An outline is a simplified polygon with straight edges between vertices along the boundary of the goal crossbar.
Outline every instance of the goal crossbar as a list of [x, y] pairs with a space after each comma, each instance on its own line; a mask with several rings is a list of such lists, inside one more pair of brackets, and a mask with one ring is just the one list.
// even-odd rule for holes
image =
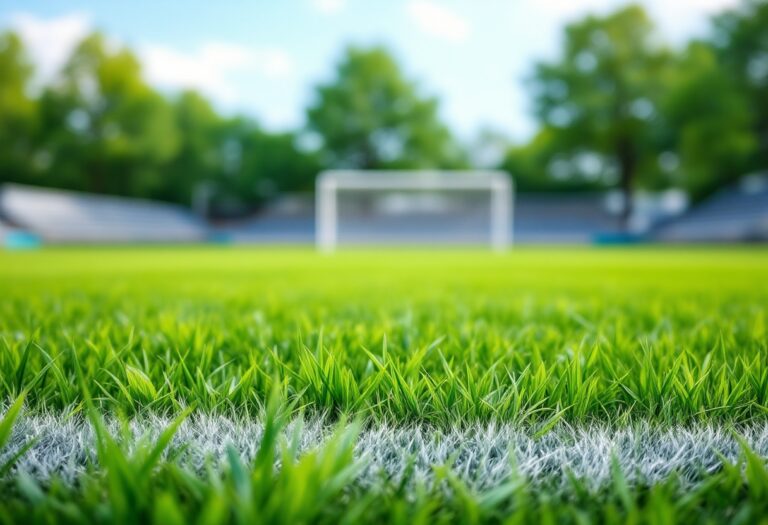
[[335, 250], [338, 243], [338, 192], [346, 190], [363, 191], [399, 190], [414, 191], [471, 191], [484, 190], [490, 193], [490, 244], [494, 250], [504, 251], [512, 244], [513, 184], [508, 174], [502, 171], [375, 171], [331, 170], [322, 172], [317, 178], [316, 189], [316, 244], [319, 249], [327, 252]]

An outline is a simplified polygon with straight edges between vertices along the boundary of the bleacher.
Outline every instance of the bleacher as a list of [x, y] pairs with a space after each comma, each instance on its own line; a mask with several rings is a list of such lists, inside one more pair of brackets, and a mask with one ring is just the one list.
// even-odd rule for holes
[[2, 242], [6, 235], [10, 234], [13, 230], [13, 228], [5, 221], [0, 216], [0, 244], [2, 244]]
[[515, 241], [522, 243], [550, 243], [585, 244], [594, 242], [601, 235], [615, 234], [622, 231], [620, 219], [616, 215], [609, 212], [605, 204], [605, 194], [520, 194], [515, 203]]
[[183, 207], [154, 201], [97, 195], [11, 184], [5, 184], [0, 189], [0, 216], [11, 226], [38, 235], [44, 242], [59, 243], [142, 243], [165, 242], [199, 242], [207, 237], [207, 226]]
[[666, 242], [727, 242], [768, 241], [768, 176], [753, 176], [745, 179], [742, 183], [720, 191], [704, 202], [690, 210], [687, 214], [674, 221], [661, 225], [655, 232], [655, 239]]
[[[541, 243], [587, 244], [594, 242], [602, 235], [618, 234], [622, 231], [620, 219], [607, 209], [605, 194], [518, 194], [514, 202], [514, 241], [526, 244]], [[426, 242], [473, 243], [482, 240], [477, 236], [487, 232], [488, 212], [482, 211], [471, 214], [467, 213], [456, 216], [416, 216], [390, 217], [385, 222], [361, 216], [354, 221], [347, 221], [339, 227], [340, 234], [349, 242], [363, 242], [370, 239], [396, 241], [403, 244]], [[314, 213], [314, 199], [310, 196], [294, 196], [287, 207], [285, 202], [275, 201], [258, 215], [243, 221], [220, 226], [220, 231], [235, 242], [280, 242], [313, 243], [315, 234]]]
[[[155, 201], [96, 195], [10, 184], [0, 185], [0, 245], [5, 237], [22, 246], [34, 245], [29, 234], [49, 243], [169, 243], [200, 242], [212, 237], [208, 225], [183, 207]], [[742, 184], [724, 190], [676, 219], [662, 223], [650, 232], [649, 238], [663, 242], [736, 242], [768, 240], [768, 177], [749, 177]], [[515, 199], [514, 222], [515, 243], [593, 243], [603, 236], [617, 235], [622, 231], [620, 220], [606, 208], [605, 194], [567, 195], [521, 194]], [[240, 222], [219, 225], [212, 235], [236, 242], [309, 243], [314, 241], [314, 201], [311, 196], [295, 196], [274, 202], [256, 217]], [[346, 225], [343, 233], [348, 239], [392, 238], [402, 242], [443, 241], [442, 235], [455, 242], [473, 242], [487, 219], [486, 214], [466, 214], [455, 217], [394, 217], [385, 222], [371, 223], [364, 216]]]

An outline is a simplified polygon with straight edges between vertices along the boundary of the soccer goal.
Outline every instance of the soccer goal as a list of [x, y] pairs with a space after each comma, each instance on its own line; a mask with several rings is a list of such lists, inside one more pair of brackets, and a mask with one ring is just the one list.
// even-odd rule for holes
[[512, 244], [513, 197], [513, 184], [509, 174], [499, 171], [384, 171], [332, 170], [318, 175], [316, 193], [316, 244], [321, 251], [334, 251], [339, 244], [373, 245], [378, 244], [408, 244], [429, 245], [452, 244], [489, 244], [494, 250], [503, 251]]

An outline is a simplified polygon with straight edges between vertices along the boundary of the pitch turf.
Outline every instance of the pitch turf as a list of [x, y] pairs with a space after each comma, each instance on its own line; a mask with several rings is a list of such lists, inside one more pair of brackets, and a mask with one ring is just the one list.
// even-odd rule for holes
[[349, 251], [328, 257], [303, 249], [174, 248], [49, 250], [0, 254], [0, 398], [5, 416], [0, 426], [0, 520], [219, 522], [492, 521], [514, 520], [695, 522], [707, 519], [752, 522], [768, 513], [768, 339], [767, 335], [768, 253], [765, 249], [520, 249], [502, 256], [479, 251]]

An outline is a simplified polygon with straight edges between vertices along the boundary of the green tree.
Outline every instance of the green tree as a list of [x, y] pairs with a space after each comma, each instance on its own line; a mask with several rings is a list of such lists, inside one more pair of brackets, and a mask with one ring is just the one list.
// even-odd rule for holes
[[271, 133], [264, 130], [253, 120], [241, 117], [235, 117], [224, 122], [220, 129], [218, 140], [220, 167], [219, 175], [214, 184], [213, 212], [221, 215], [240, 214], [253, 210], [269, 199], [286, 192], [311, 190], [320, 167], [316, 154], [300, 150], [294, 133]]
[[715, 18], [713, 34], [711, 40], [728, 75], [739, 86], [747, 100], [752, 120], [752, 128], [756, 142], [756, 147], [751, 157], [748, 168], [754, 170], [765, 170], [768, 165], [768, 0], [744, 0], [738, 8], [729, 10]]
[[30, 182], [34, 171], [33, 162], [37, 104], [28, 94], [29, 83], [32, 73], [32, 68], [25, 54], [21, 40], [15, 33], [7, 32], [0, 35], [0, 181]]
[[[509, 148], [501, 164], [501, 168], [513, 175], [516, 189], [523, 192], [572, 192], [605, 190], [606, 182], [600, 178], [602, 168], [598, 158], [586, 156], [579, 162], [579, 156], [563, 155], [559, 148], [557, 131], [547, 127], [542, 127], [529, 142], [521, 145], [515, 145]], [[585, 165], [591, 162], [591, 166]]]
[[667, 89], [661, 108], [670, 137], [669, 151], [661, 154], [668, 160], [669, 170], [675, 184], [686, 189], [694, 199], [700, 199], [718, 188], [735, 180], [747, 171], [750, 158], [756, 149], [757, 144], [752, 128], [752, 113], [747, 99], [732, 76], [723, 68], [711, 46], [701, 42], [694, 42], [687, 47], [667, 76]]
[[53, 156], [52, 170], [61, 174], [60, 185], [96, 192], [141, 196], [154, 196], [163, 185], [161, 166], [175, 154], [178, 144], [178, 135], [171, 108], [164, 98], [150, 88], [142, 78], [138, 60], [127, 49], [112, 49], [100, 34], [93, 34], [82, 41], [73, 53], [57, 81], [47, 90], [42, 99], [44, 124], [47, 133], [45, 148]]
[[658, 99], [662, 90], [660, 80], [669, 61], [669, 53], [659, 46], [654, 26], [641, 7], [629, 6], [606, 16], [590, 16], [566, 27], [561, 57], [557, 61], [537, 64], [532, 80], [535, 96], [535, 111], [542, 125], [548, 129], [561, 157], [557, 176], [570, 176], [568, 172], [579, 173], [584, 166], [597, 171], [604, 180], [617, 181], [626, 198], [622, 217], [625, 223], [631, 213], [632, 193], [638, 178], [653, 179], [658, 174], [658, 158], [655, 143], [658, 126]]
[[196, 192], [202, 190], [204, 185], [212, 185], [221, 175], [220, 138], [225, 119], [218, 115], [207, 99], [195, 91], [184, 91], [176, 97], [172, 104], [176, 128], [179, 133], [179, 142], [177, 151], [164, 166], [164, 175], [162, 188], [158, 196], [163, 199], [190, 205]]
[[180, 146], [178, 152], [165, 167], [167, 183], [162, 197], [187, 204], [196, 200], [199, 206], [209, 208], [208, 212], [218, 215], [228, 215], [248, 212], [266, 199], [282, 192], [310, 190], [313, 186], [315, 177], [320, 168], [316, 153], [302, 151], [298, 146], [295, 133], [271, 133], [264, 130], [254, 121], [245, 117], [222, 118], [205, 98], [194, 92], [184, 92], [173, 102], [177, 126], [180, 131]]
[[335, 78], [330, 82], [317, 87], [314, 101], [307, 113], [309, 129], [320, 135], [329, 166], [366, 169], [431, 168], [448, 168], [460, 166], [465, 162], [447, 127], [441, 123], [438, 114], [438, 103], [436, 99], [423, 96], [414, 82], [406, 78], [395, 61], [386, 50], [380, 48], [360, 49], [348, 48], [336, 70]]
[[317, 151], [303, 149], [299, 145], [299, 138], [295, 132], [269, 133], [257, 127], [244, 137], [243, 175], [255, 198], [262, 199], [278, 193], [302, 191], [313, 191], [315, 179], [322, 166]]

